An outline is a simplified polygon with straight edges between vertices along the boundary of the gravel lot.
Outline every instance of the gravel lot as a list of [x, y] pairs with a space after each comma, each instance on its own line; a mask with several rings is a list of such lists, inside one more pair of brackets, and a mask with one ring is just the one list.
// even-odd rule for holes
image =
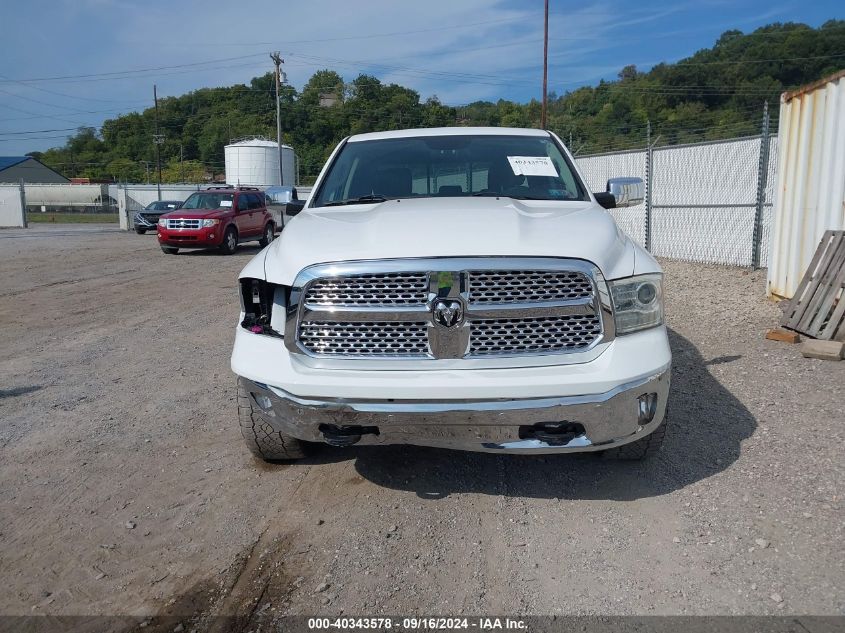
[[161, 254], [154, 237], [123, 233], [106, 226], [35, 226], [27, 230], [0, 230], [0, 431], [0, 614], [87, 614], [172, 615], [201, 624], [217, 613], [243, 616], [245, 622], [267, 614], [523, 613], [530, 614], [845, 614], [843, 407], [845, 363], [805, 360], [796, 347], [762, 339], [780, 311], [764, 298], [765, 272], [664, 261], [674, 363], [670, 435], [659, 457], [641, 464], [604, 462], [592, 456], [536, 457], [481, 455], [411, 447], [328, 449], [306, 463], [268, 466], [251, 458], [237, 430], [234, 380], [228, 365], [237, 310], [235, 275], [258, 249], [244, 246], [233, 258], [199, 252], [171, 257]]

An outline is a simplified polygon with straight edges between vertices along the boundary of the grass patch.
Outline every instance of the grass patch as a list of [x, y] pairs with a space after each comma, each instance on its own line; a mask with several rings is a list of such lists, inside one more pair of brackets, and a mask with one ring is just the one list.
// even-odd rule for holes
[[27, 222], [32, 223], [118, 223], [119, 219], [117, 213], [66, 213], [37, 212], [33, 213], [27, 213]]

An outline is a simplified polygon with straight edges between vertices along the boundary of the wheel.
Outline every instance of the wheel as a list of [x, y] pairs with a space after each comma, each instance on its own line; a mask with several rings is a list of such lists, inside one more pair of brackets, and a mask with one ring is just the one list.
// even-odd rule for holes
[[611, 449], [602, 452], [601, 456], [606, 459], [627, 460], [641, 460], [650, 457], [659, 451], [665, 437], [668, 424], [668, 415], [665, 414], [663, 420], [657, 428], [650, 434], [636, 441]]
[[223, 254], [230, 255], [234, 254], [237, 249], [238, 243], [238, 238], [236, 229], [230, 226], [226, 230], [220, 249]]
[[146, 233], [146, 229], [140, 227], [136, 227], [135, 230], [136, 233], [140, 235], [144, 235]]
[[161, 246], [161, 250], [166, 254], [170, 255], [174, 255], [178, 253], [179, 248], [173, 247]]
[[271, 425], [265, 420], [263, 415], [253, 404], [252, 399], [239, 380], [238, 382], [238, 415], [241, 432], [248, 447], [252, 454], [266, 461], [294, 460], [304, 458], [313, 445], [275, 431]]
[[272, 242], [275, 236], [275, 229], [273, 223], [269, 223], [264, 227], [264, 232], [262, 237], [259, 241], [259, 245], [262, 247], [266, 247], [270, 242]]

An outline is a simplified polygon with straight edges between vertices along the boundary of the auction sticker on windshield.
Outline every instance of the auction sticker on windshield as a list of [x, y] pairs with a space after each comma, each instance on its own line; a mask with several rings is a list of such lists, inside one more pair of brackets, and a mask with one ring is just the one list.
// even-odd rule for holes
[[220, 207], [232, 207], [232, 203], [233, 204], [231, 200], [221, 200], [220, 203]]
[[557, 177], [558, 173], [550, 157], [546, 156], [539, 157], [533, 156], [507, 156], [508, 160], [515, 175], [530, 176], [546, 176]]

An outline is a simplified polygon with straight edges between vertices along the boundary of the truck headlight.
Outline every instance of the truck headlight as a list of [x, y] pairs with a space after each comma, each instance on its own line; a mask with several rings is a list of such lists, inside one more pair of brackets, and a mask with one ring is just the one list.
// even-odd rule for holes
[[625, 334], [661, 325], [663, 320], [662, 274], [646, 274], [608, 282], [615, 315], [616, 335]]
[[166, 227], [167, 220], [163, 218], [160, 218], [158, 221], [158, 226], [162, 227]]
[[255, 334], [262, 334], [279, 337], [284, 336], [271, 327], [272, 311], [277, 286], [260, 279], [248, 278], [239, 279], [240, 287], [240, 299], [241, 307], [244, 317], [241, 323], [241, 327]]
[[202, 220], [201, 225], [204, 228], [208, 228], [219, 224], [221, 220], [217, 219], [206, 219]]

